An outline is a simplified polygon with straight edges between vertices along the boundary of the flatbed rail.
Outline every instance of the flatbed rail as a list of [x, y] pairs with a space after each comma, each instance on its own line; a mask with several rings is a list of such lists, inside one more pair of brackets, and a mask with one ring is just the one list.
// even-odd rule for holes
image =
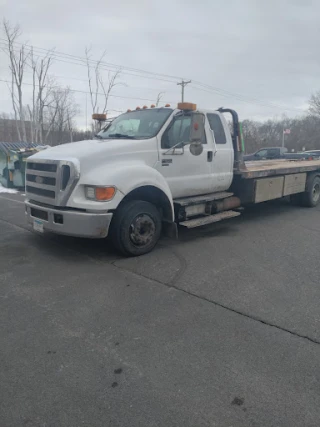
[[234, 174], [240, 176], [245, 179], [259, 178], [263, 177], [291, 174], [306, 172], [310, 172], [320, 170], [320, 159], [314, 160], [284, 160], [280, 159], [278, 160], [246, 162], [245, 163], [245, 168], [237, 169], [234, 170]]

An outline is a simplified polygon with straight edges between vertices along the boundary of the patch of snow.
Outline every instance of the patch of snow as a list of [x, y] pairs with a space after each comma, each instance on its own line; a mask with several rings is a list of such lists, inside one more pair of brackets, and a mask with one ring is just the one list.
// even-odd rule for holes
[[18, 193], [18, 191], [14, 189], [10, 189], [2, 186], [0, 182], [0, 193], [8, 193], [13, 194]]

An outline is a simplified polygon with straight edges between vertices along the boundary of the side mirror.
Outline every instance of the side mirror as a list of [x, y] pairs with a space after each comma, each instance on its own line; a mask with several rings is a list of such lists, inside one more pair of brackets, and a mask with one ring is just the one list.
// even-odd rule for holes
[[192, 113], [191, 117], [190, 136], [190, 150], [191, 154], [196, 155], [194, 156], [200, 155], [203, 151], [203, 147], [202, 142], [204, 135], [205, 130], [204, 126], [205, 120], [205, 116], [201, 113], [194, 112], [196, 113]]
[[203, 140], [204, 132], [204, 126], [205, 118], [203, 114], [195, 112], [196, 113], [192, 113], [191, 117], [190, 136], [190, 142], [200, 142]]
[[194, 142], [190, 144], [190, 148], [189, 148], [192, 155], [198, 156], [199, 155], [203, 152], [203, 146], [201, 142]]

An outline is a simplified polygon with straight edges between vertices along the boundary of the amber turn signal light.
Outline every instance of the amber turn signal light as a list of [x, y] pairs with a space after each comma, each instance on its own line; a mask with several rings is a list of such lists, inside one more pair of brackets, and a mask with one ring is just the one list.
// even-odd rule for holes
[[95, 192], [96, 200], [105, 201], [110, 200], [113, 198], [116, 191], [115, 187], [96, 187]]

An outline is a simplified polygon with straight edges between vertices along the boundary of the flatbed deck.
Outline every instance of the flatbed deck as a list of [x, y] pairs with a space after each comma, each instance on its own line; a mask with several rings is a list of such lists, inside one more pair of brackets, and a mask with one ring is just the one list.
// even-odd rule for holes
[[233, 174], [238, 175], [245, 179], [259, 178], [264, 177], [291, 174], [320, 170], [320, 159], [316, 160], [284, 160], [280, 159], [278, 160], [270, 160], [249, 162], [245, 162], [246, 167], [240, 170], [235, 170]]

